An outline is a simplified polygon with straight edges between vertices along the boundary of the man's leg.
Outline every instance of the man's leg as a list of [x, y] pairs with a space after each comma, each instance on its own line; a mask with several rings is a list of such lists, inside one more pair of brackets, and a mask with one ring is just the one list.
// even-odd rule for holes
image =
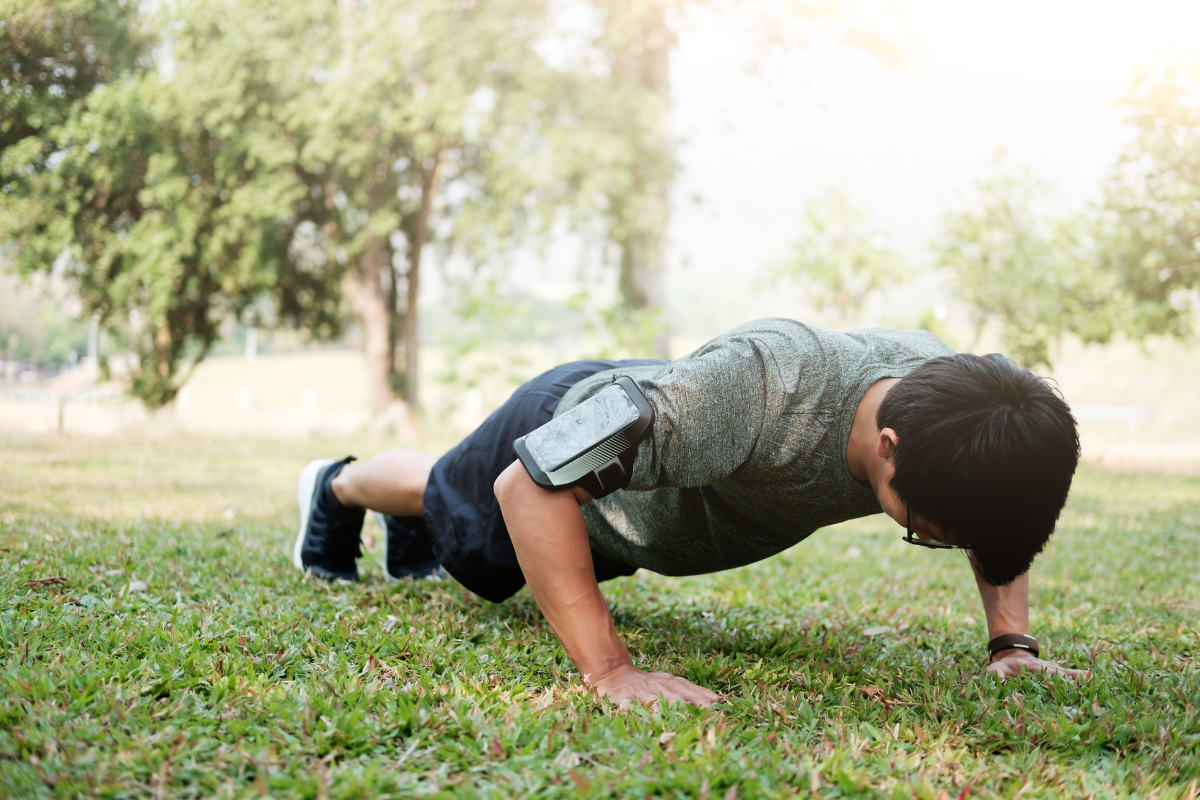
[[350, 457], [340, 460], [321, 459], [310, 463], [301, 474], [297, 490], [300, 512], [300, 529], [293, 547], [293, 562], [298, 569], [307, 570], [326, 580], [353, 581], [359, 578], [356, 561], [360, 554], [360, 536], [365, 510], [372, 509], [385, 536], [385, 576], [392, 579], [404, 576], [429, 576], [439, 571], [422, 518], [423, 495], [435, 458], [415, 451], [395, 450], [358, 464]]
[[370, 509], [384, 535], [383, 574], [389, 581], [409, 577], [438, 577], [441, 573], [423, 517], [423, 495], [436, 459], [426, 454], [411, 450], [393, 450], [364, 461], [346, 464], [330, 483], [330, 488], [339, 503], [351, 509]]
[[331, 485], [334, 494], [341, 503], [350, 508], [361, 508], [399, 517], [417, 517], [423, 513], [423, 497], [430, 473], [437, 459], [427, 454], [412, 450], [391, 450], [364, 461], [348, 463], [333, 480]]

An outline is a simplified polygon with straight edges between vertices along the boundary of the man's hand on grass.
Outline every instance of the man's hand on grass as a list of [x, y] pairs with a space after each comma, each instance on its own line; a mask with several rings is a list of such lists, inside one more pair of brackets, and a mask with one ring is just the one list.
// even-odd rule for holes
[[1040, 673], [1050, 675], [1056, 675], [1076, 679], [1087, 674], [1086, 671], [1067, 668], [1061, 666], [1055, 662], [1040, 659], [1029, 651], [1018, 648], [1013, 648], [1008, 650], [998, 651], [993, 657], [992, 662], [987, 668], [987, 672], [1005, 678], [1018, 675], [1022, 670], [1027, 670], [1032, 673]]
[[708, 689], [698, 686], [683, 678], [663, 672], [645, 673], [631, 664], [617, 669], [592, 684], [598, 695], [606, 697], [620, 708], [628, 708], [634, 701], [652, 707], [662, 699], [668, 703], [679, 701], [698, 706], [708, 706], [720, 700], [720, 695]]
[[537, 604], [581, 674], [602, 676], [589, 682], [598, 693], [624, 709], [634, 702], [652, 705], [662, 699], [702, 706], [717, 702], [719, 695], [679, 677], [660, 672], [646, 674], [632, 665], [627, 649], [618, 636], [606, 604], [598, 588], [585, 522], [580, 506], [592, 498], [578, 486], [570, 490], [547, 490], [535, 484], [519, 461], [514, 461], [497, 480], [494, 489], [520, 565]]

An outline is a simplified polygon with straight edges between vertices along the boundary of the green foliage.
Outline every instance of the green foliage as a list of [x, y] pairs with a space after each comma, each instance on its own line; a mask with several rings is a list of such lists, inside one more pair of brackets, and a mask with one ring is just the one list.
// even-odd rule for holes
[[[855, 48], [893, 66], [904, 61], [900, 47], [868, 22], [859, 3], [762, 2], [742, 0], [591, 0], [603, 29], [595, 44], [596, 54], [607, 64], [610, 77], [588, 108], [614, 120], [598, 128], [610, 133], [605, 149], [595, 150], [585, 141], [578, 145], [588, 170], [599, 175], [598, 215], [603, 232], [602, 259], [619, 267], [616, 303], [600, 310], [600, 316], [625, 355], [666, 357], [669, 322], [663, 312], [665, 301], [663, 283], [665, 238], [670, 211], [670, 187], [678, 173], [677, 142], [671, 131], [670, 51], [676, 43], [676, 34], [690, 15], [720, 14], [724, 28], [752, 39], [756, 59], [781, 50], [806, 48], [814, 40]], [[594, 158], [597, 153], [616, 158]]]
[[[475, 264], [493, 259], [523, 233], [545, 231], [567, 206], [569, 219], [594, 218], [619, 181], [631, 182], [631, 145], [618, 131], [629, 119], [629, 89], [611, 90], [613, 81], [583, 54], [553, 66], [539, 49], [551, 25], [544, 0], [501, 0], [484, 4], [447, 4], [430, 0], [386, 0], [341, 5], [313, 0], [280, 6], [256, 0], [206, 0], [163, 7], [153, 16], [146, 6], [77, 2], [14, 5], [2, 32], [14, 78], [3, 84], [5, 108], [26, 121], [10, 125], [0, 153], [0, 238], [20, 273], [48, 272], [64, 252], [86, 314], [99, 313], [106, 327], [118, 328], [140, 357], [131, 390], [153, 407], [169, 402], [181, 384], [180, 368], [204, 358], [223, 320], [254, 309], [263, 324], [293, 325], [323, 339], [337, 334], [342, 322], [341, 287], [349, 266], [358, 288], [351, 302], [373, 347], [416, 347], [416, 291], [422, 251], [428, 243]], [[394, 376], [371, 374], [386, 387]]]
[[[376, 319], [365, 306], [358, 313], [368, 339], [382, 322], [390, 327], [391, 356], [402, 342], [407, 362], [417, 358], [418, 308], [414, 298], [426, 245], [439, 245], [444, 255], [477, 264], [497, 257], [521, 234], [546, 228], [553, 217], [554, 203], [545, 203], [554, 172], [547, 162], [547, 130], [557, 123], [559, 106], [567, 97], [557, 88], [564, 75], [546, 62], [536, 45], [547, 35], [546, 3], [542, 0], [503, 0], [482, 4], [448, 4], [431, 0], [380, 0], [360, 4], [340, 22], [343, 47], [323, 54], [338, 57], [313, 67], [319, 79], [307, 96], [313, 134], [300, 155], [316, 201], [300, 213], [318, 227], [329, 249], [360, 268], [355, 273], [367, 296], [364, 303], [378, 303], [387, 321]], [[410, 363], [401, 383], [410, 402], [417, 402], [416, 373]], [[394, 357], [382, 365], [395, 372]], [[378, 294], [388, 288], [385, 306]]]
[[263, 299], [281, 319], [328, 336], [338, 331], [336, 296], [337, 269], [314, 270], [289, 255], [297, 222], [292, 211], [307, 195], [294, 167], [300, 145], [289, 104], [298, 77], [287, 33], [304, 28], [308, 21], [277, 6], [211, 2], [189, 4], [182, 16], [161, 23], [171, 29], [169, 77], [154, 69], [135, 70], [94, 89], [58, 126], [37, 137], [28, 137], [0, 154], [0, 171], [22, 177], [5, 186], [0, 201], [0, 239], [15, 245], [14, 261], [20, 273], [46, 272], [64, 252], [70, 255], [66, 273], [75, 285], [86, 314], [98, 313], [106, 326], [136, 320], [127, 333], [141, 361], [132, 378], [131, 391], [153, 408], [171, 402], [180, 385], [177, 373], [185, 357], [196, 363], [217, 337], [221, 320]]
[[[0, 0], [0, 152], [23, 139], [47, 133], [70, 116], [75, 105], [97, 86], [110, 81], [134, 68], [146, 52], [148, 43], [140, 31], [136, 3], [99, 0]], [[0, 171], [0, 186], [12, 179], [12, 175]]]
[[1188, 338], [1194, 331], [1196, 310], [1200, 308], [1200, 66], [1176, 66], [1164, 69], [1141, 71], [1124, 103], [1130, 108], [1129, 121], [1139, 129], [1139, 136], [1107, 186], [1108, 227], [1099, 258], [1116, 275], [1132, 306], [1127, 328], [1138, 338], [1158, 333]]
[[868, 211], [855, 205], [843, 191], [832, 187], [807, 203], [798, 240], [793, 244], [790, 255], [770, 272], [773, 277], [790, 279], [807, 288], [817, 309], [835, 309], [842, 325], [853, 323], [871, 294], [902, 281], [906, 272], [902, 256], [889, 246], [885, 235], [873, 225]]
[[617, 115], [616, 124], [603, 128], [612, 132], [614, 153], [620, 154], [607, 172], [599, 209], [606, 231], [604, 256], [613, 258], [618, 269], [617, 303], [601, 312], [613, 337], [628, 348], [627, 355], [666, 357], [666, 323], [662, 316], [665, 237], [669, 215], [669, 189], [676, 172], [675, 143], [671, 135], [669, 64], [670, 51], [676, 40], [668, 21], [668, 4], [659, 0], [632, 2], [593, 0], [605, 25], [595, 47], [607, 64], [611, 78], [604, 94], [606, 114]]
[[541, 333], [534, 314], [536, 301], [531, 297], [518, 296], [506, 291], [500, 278], [493, 269], [472, 272], [469, 279], [459, 279], [450, 284], [454, 300], [453, 313], [454, 323], [440, 332], [446, 367], [438, 377], [439, 382], [467, 389], [474, 388], [494, 376], [501, 376], [506, 385], [517, 386], [524, 382], [524, 369], [528, 367], [517, 352], [506, 352], [504, 358], [468, 359], [469, 355], [489, 343], [517, 341]]
[[604, 329], [611, 337], [612, 342], [605, 355], [615, 358], [661, 358], [665, 355], [657, 351], [655, 344], [667, 329], [663, 309], [659, 306], [650, 306], [643, 308], [635, 308], [623, 303], [601, 308], [599, 312], [599, 319], [603, 321]]
[[[1200, 776], [1200, 721], [1196, 701], [1200, 482], [1081, 470], [1058, 532], [1034, 572], [1033, 626], [1052, 658], [1093, 671], [1082, 683], [1026, 676], [1003, 683], [978, 675], [986, 636], [970, 571], [962, 558], [905, 547], [891, 522], [873, 518], [821, 532], [786, 553], [740, 570], [682, 579], [645, 575], [604, 584], [619, 629], [646, 668], [675, 670], [726, 695], [718, 708], [614, 711], [577, 691], [578, 678], [526, 591], [500, 606], [484, 603], [450, 582], [386, 584], [368, 562], [363, 583], [343, 587], [302, 580], [287, 559], [295, 519], [293, 479], [306, 460], [328, 450], [362, 452], [362, 442], [320, 445], [179, 439], [111, 442], [7, 438], [0, 468], [0, 544], [6, 559], [0, 578], [0, 795], [32, 798], [62, 796], [403, 797], [432, 794], [478, 797], [736, 797], [993, 798], [1181, 798]], [[29, 585], [54, 576], [66, 582]]]
[[1111, 273], [1101, 269], [1095, 258], [1093, 222], [1085, 215], [1053, 217], [1043, 207], [1051, 189], [1025, 170], [1008, 168], [1001, 157], [997, 159], [994, 176], [977, 183], [978, 196], [974, 208], [947, 215], [936, 250], [939, 265], [949, 271], [957, 295], [973, 310], [976, 326], [975, 342], [968, 348], [973, 351], [986, 324], [999, 321], [1004, 351], [1026, 367], [1051, 364], [1050, 343], [1065, 333], [1074, 333], [1087, 342], [1108, 342], [1119, 325], [1119, 293]]
[[302, 211], [327, 232], [335, 249], [345, 250], [343, 258], [358, 259], [374, 237], [386, 248], [379, 263], [385, 268], [398, 257], [411, 263], [416, 240], [452, 242], [481, 258], [494, 254], [494, 244], [520, 226], [529, 207], [524, 201], [534, 186], [519, 166], [536, 175], [537, 91], [552, 75], [533, 47], [544, 30], [543, 3], [520, 0], [472, 6], [395, 0], [361, 4], [353, 26], [354, 61], [348, 65], [335, 47], [313, 69], [315, 85], [305, 102], [313, 121], [313, 136], [304, 146], [301, 162], [311, 175], [312, 195], [323, 200]]
[[1050, 342], [1065, 333], [1074, 333], [1086, 342], [1108, 342], [1117, 332], [1139, 340], [1158, 334], [1187, 338], [1194, 334], [1196, 310], [1200, 309], [1200, 100], [1200, 66], [1141, 70], [1125, 102], [1140, 134], [1107, 182], [1104, 208], [1053, 218], [1040, 207], [1050, 190], [1023, 170], [1008, 170], [999, 162], [996, 176], [980, 183], [977, 208], [948, 216], [938, 249], [941, 265], [950, 270], [960, 297], [972, 307], [979, 331], [993, 319], [1000, 322], [1005, 350], [1027, 365], [1050, 364]]

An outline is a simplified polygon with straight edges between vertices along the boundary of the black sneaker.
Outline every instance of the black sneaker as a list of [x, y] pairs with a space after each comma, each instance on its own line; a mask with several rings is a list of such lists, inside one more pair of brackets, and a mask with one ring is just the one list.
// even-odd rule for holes
[[384, 535], [383, 574], [388, 581], [398, 581], [404, 578], [424, 578], [439, 579], [445, 574], [432, 552], [432, 544], [422, 516], [399, 517], [373, 512], [376, 521]]
[[329, 485], [344, 466], [354, 460], [353, 455], [341, 460], [326, 459], [314, 461], [307, 465], [299, 478], [297, 494], [300, 513], [300, 528], [293, 550], [293, 564], [302, 571], [311, 570], [315, 576], [331, 581], [351, 582], [359, 579], [355, 560], [360, 554], [360, 534], [366, 510], [348, 508], [334, 498]]

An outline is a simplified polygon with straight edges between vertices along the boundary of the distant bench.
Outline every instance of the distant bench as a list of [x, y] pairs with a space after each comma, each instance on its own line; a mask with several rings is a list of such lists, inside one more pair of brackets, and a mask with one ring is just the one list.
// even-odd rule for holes
[[1137, 406], [1100, 405], [1075, 405], [1071, 410], [1078, 421], [1127, 422], [1130, 438], [1136, 436], [1138, 425], [1146, 421], [1150, 415], [1147, 407]]

